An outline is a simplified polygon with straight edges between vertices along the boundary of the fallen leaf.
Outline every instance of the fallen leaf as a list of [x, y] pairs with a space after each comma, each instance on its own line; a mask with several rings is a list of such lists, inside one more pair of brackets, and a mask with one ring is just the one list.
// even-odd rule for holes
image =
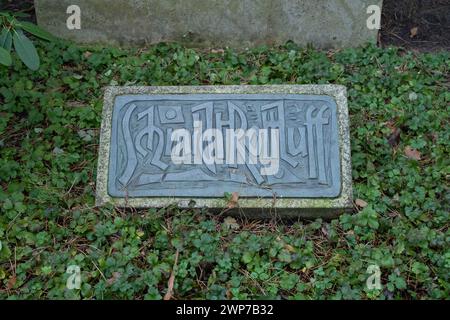
[[236, 220], [232, 217], [228, 217], [224, 219], [224, 226], [228, 229], [236, 230], [240, 228], [240, 227]]
[[328, 58], [332, 58], [338, 50], [328, 50], [326, 53], [326, 54]]
[[83, 55], [87, 60], [92, 54], [90, 51], [86, 51]]
[[280, 236], [277, 236], [276, 239], [278, 242], [282, 242], [284, 249], [285, 249], [290, 252], [293, 253], [296, 251], [294, 247], [292, 245], [285, 243], [283, 239], [282, 240]]
[[112, 275], [112, 277], [106, 281], [108, 285], [111, 285], [115, 283], [117, 279], [119, 279], [121, 275], [121, 273], [117, 272], [113, 272]]
[[418, 27], [413, 27], [412, 29], [411, 27], [410, 34], [410, 38], [413, 38], [417, 35], [418, 31]]
[[223, 54], [224, 52], [224, 50], [222, 49], [211, 49], [211, 53], [215, 53], [213, 54], [218, 53]]
[[9, 280], [7, 284], [7, 288], [8, 290], [12, 289], [15, 285], [17, 280], [15, 275], [13, 275]]
[[367, 202], [361, 199], [356, 199], [355, 202], [355, 204], [359, 207], [363, 208], [367, 206], [368, 204]]
[[421, 158], [421, 154], [418, 150], [414, 149], [409, 146], [407, 146], [404, 151], [405, 156], [410, 159], [419, 161]]
[[228, 210], [229, 209], [235, 208], [238, 204], [239, 197], [239, 193], [237, 192], [233, 192], [231, 198], [228, 203], [227, 206]]
[[168, 288], [167, 292], [164, 297], [163, 300], [170, 300], [173, 296], [173, 292], [175, 277], [175, 270], [177, 265], [179, 253], [179, 252], [178, 248], [175, 255], [175, 258], [174, 264], [168, 283]]
[[286, 244], [284, 245], [285, 249], [292, 253], [296, 252], [295, 251], [295, 249], [292, 245]]

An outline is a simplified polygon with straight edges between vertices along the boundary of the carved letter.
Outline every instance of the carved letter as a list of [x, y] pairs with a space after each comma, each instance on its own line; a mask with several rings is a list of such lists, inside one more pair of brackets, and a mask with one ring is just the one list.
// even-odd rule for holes
[[[306, 139], [305, 141], [306, 135], [306, 127], [302, 126], [301, 127], [293, 128], [288, 128], [288, 151], [291, 155], [296, 156], [300, 154], [305, 157], [308, 153], [307, 152]], [[297, 146], [295, 143], [295, 138], [294, 140], [295, 131], [298, 131], [299, 137], [299, 142]]]
[[129, 106], [128, 110], [126, 112], [122, 121], [122, 126], [126, 148], [126, 154], [128, 155], [126, 168], [122, 175], [118, 180], [123, 186], [127, 185], [135, 170], [137, 165], [137, 159], [135, 150], [132, 144], [132, 138], [129, 126], [131, 116], [136, 107], [134, 104]]
[[163, 170], [167, 169], [168, 165], [161, 161], [162, 156], [164, 151], [164, 134], [162, 130], [154, 125], [154, 107], [151, 107], [146, 110], [138, 114], [138, 120], [139, 120], [145, 117], [147, 118], [147, 124], [145, 128], [137, 135], [136, 140], [136, 149], [143, 157], [147, 157], [148, 151], [143, 148], [141, 144], [143, 136], [147, 136], [147, 143], [146, 148], [153, 152], [153, 142], [154, 134], [156, 134], [158, 138], [157, 146], [155, 151], [151, 159], [151, 164]]
[[[317, 178], [317, 174], [316, 159], [317, 158], [319, 181], [320, 184], [326, 184], [325, 157], [325, 150], [323, 135], [323, 126], [329, 123], [329, 118], [324, 118], [323, 116], [324, 112], [328, 110], [328, 106], [322, 105], [314, 118], [311, 114], [317, 109], [313, 106], [310, 107], [307, 112], [307, 121], [308, 143], [309, 167], [309, 178], [313, 179]], [[316, 154], [315, 147], [318, 149]]]

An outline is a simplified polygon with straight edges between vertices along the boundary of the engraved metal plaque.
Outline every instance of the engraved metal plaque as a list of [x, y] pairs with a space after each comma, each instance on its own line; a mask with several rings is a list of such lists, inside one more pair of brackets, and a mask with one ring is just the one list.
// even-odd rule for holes
[[[261, 94], [240, 95], [236, 94], [191, 94], [187, 95], [128, 95], [116, 97], [114, 106], [112, 124], [112, 137], [108, 185], [109, 194], [116, 197], [177, 196], [202, 197], [221, 197], [226, 192], [238, 191], [241, 197], [334, 197], [340, 194], [340, 173], [336, 103], [330, 97], [324, 96]], [[278, 170], [269, 176], [261, 174], [262, 165], [255, 161], [251, 165], [247, 149], [245, 159], [239, 164], [235, 157], [235, 161], [225, 161], [228, 141], [225, 129], [243, 130], [244, 135], [249, 128], [260, 129], [278, 128], [279, 132], [279, 159]], [[194, 138], [194, 120], [202, 124], [201, 133], [208, 129], [217, 129], [222, 132], [221, 150], [217, 150], [223, 160], [208, 164], [201, 160], [194, 161], [193, 142], [190, 141], [192, 161], [174, 165], [172, 158], [172, 151], [176, 141], [172, 141], [172, 133], [178, 129], [186, 129]], [[207, 142], [202, 139], [201, 157]], [[269, 147], [276, 142], [268, 140]]]

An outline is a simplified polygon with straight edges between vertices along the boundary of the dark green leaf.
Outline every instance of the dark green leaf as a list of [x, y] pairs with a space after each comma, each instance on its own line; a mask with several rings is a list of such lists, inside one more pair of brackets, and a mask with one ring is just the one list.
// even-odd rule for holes
[[12, 59], [10, 53], [5, 49], [1, 47], [0, 48], [0, 64], [2, 64], [6, 66], [10, 66], [12, 63]]
[[15, 12], [14, 15], [15, 17], [26, 18], [30, 16], [29, 14], [20, 12]]
[[52, 41], [55, 39], [53, 35], [34, 24], [29, 22], [23, 21], [21, 21], [19, 25], [21, 28], [35, 36], [41, 38], [45, 40]]
[[10, 52], [12, 44], [12, 37], [11, 32], [8, 31], [10, 30], [4, 29], [3, 30], [0, 35], [0, 47], [6, 48], [5, 49], [9, 52]]
[[16, 31], [13, 36], [14, 47], [19, 57], [27, 67], [34, 71], [38, 69], [40, 64], [39, 55], [38, 57], [37, 51], [34, 45], [29, 38], [25, 36], [22, 32]]

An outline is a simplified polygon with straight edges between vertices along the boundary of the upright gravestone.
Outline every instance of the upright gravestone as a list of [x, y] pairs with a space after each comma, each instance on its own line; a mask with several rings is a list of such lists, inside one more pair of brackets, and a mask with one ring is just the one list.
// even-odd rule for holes
[[332, 216], [352, 206], [352, 197], [348, 115], [345, 87], [333, 85], [321, 85], [299, 86], [282, 85], [276, 86], [127, 87], [110, 87], [106, 90], [100, 146], [97, 185], [97, 205], [111, 203], [118, 206], [149, 207], [161, 207], [174, 204], [184, 207], [190, 206], [215, 209], [225, 208], [229, 200], [224, 195], [234, 193], [239, 195], [237, 208], [263, 217], [275, 213], [304, 217]]
[[382, 0], [211, 0], [141, 0], [137, 1], [115, 0], [35, 0], [37, 20], [41, 27], [60, 37], [88, 43], [141, 44], [149, 44], [174, 41], [197, 47], [223, 47], [227, 46], [244, 48], [266, 44], [276, 45], [283, 44], [290, 40], [303, 45], [310, 43], [319, 48], [358, 46], [367, 42], [376, 43], [378, 31], [370, 22], [381, 13]]

